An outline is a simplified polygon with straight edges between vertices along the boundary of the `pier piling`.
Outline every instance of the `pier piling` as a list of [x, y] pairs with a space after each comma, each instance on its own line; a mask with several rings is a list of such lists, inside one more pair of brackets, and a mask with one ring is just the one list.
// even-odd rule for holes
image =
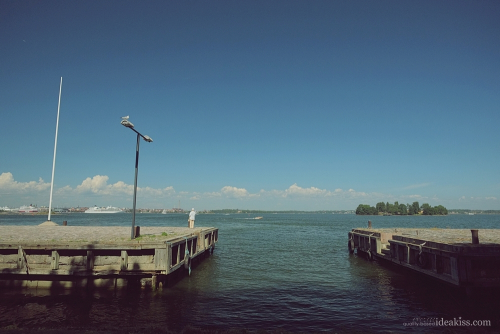
[[478, 231], [477, 229], [471, 229], [472, 237], [472, 244], [479, 244], [479, 240]]

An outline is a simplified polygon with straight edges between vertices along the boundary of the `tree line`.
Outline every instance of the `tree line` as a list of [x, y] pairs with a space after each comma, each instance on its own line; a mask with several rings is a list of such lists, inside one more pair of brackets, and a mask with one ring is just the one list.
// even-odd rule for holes
[[357, 215], [378, 215], [382, 214], [395, 215], [416, 215], [420, 214], [425, 215], [448, 215], [448, 210], [444, 206], [440, 205], [432, 207], [427, 203], [422, 204], [420, 207], [419, 202], [414, 202], [411, 204], [400, 204], [396, 201], [394, 204], [381, 202], [377, 203], [375, 207], [369, 205], [361, 204], [357, 207], [356, 212]]

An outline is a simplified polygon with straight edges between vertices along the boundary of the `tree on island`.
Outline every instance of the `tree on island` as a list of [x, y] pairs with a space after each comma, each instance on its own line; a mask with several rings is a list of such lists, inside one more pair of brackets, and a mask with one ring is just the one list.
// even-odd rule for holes
[[444, 206], [440, 205], [433, 207], [426, 203], [425, 202], [422, 206], [422, 214], [425, 215], [447, 215], [448, 213], [448, 211]]
[[362, 204], [361, 204], [357, 207], [356, 211], [356, 215], [376, 215], [378, 214], [377, 209], [368, 205]]
[[377, 203], [375, 207], [365, 204], [360, 204], [356, 210], [356, 215], [384, 215], [382, 214], [391, 215], [415, 215], [419, 214], [426, 215], [448, 215], [448, 210], [444, 206], [440, 205], [432, 207], [427, 203], [425, 203], [420, 207], [418, 202], [413, 202], [413, 204], [399, 204], [397, 201], [393, 204], [381, 202]]

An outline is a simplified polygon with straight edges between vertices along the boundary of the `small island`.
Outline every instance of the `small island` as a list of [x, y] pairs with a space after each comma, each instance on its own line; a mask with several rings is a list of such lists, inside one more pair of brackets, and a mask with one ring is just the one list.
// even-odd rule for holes
[[356, 215], [448, 215], [448, 210], [444, 206], [440, 205], [432, 207], [427, 203], [422, 204], [420, 207], [419, 202], [413, 202], [413, 204], [399, 204], [397, 201], [393, 204], [381, 202], [377, 203], [375, 207], [365, 204], [361, 204], [357, 207], [356, 211]]

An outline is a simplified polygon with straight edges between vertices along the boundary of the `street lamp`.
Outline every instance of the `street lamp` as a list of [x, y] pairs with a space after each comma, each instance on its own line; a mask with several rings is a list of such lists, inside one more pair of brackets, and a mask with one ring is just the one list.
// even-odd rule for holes
[[126, 116], [122, 118], [121, 124], [126, 127], [134, 131], [137, 135], [136, 155], [135, 168], [134, 192], [133, 201], [133, 216], [132, 220], [131, 239], [135, 238], [135, 223], [136, 203], [137, 180], [138, 172], [139, 150], [140, 136], [147, 142], [151, 142], [153, 141], [148, 135], [143, 135], [134, 129], [134, 125], [128, 120], [130, 116]]

